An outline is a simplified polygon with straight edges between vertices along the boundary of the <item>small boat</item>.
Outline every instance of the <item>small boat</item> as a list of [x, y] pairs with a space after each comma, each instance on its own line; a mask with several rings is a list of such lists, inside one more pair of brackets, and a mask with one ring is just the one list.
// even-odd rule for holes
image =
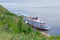
[[28, 23], [28, 24], [40, 29], [49, 30], [50, 28], [45, 22], [36, 17], [36, 19], [31, 17], [24, 17], [24, 22], [27, 23]]

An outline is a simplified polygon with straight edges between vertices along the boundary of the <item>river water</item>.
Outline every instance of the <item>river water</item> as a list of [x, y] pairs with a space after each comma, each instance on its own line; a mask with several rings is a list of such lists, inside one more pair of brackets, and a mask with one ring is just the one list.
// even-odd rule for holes
[[45, 21], [49, 26], [51, 26], [49, 31], [45, 31], [47, 34], [52, 35], [60, 35], [60, 7], [51, 7], [47, 8], [35, 7], [30, 7], [29, 9], [28, 7], [26, 11], [29, 12], [27, 14], [31, 16], [36, 16], [40, 18], [40, 19]]
[[[55, 36], [60, 35], [60, 7], [28, 7], [26, 8], [22, 8], [25, 9], [20, 11], [19, 13], [19, 11], [16, 13], [26, 14], [28, 14], [30, 16], [36, 17], [36, 16], [40, 18], [41, 20], [45, 21], [45, 23], [49, 25], [50, 26], [51, 26], [49, 31], [43, 31], [46, 32], [48, 34], [54, 36], [52, 35], [57, 35]], [[16, 14], [18, 15], [20, 14]], [[16, 12], [16, 11], [15, 10], [15, 12]]]
[[[42, 20], [46, 22], [46, 25], [47, 23], [50, 27], [51, 26], [49, 31], [43, 31], [50, 35], [60, 35], [60, 7], [59, 6], [55, 7], [57, 6], [51, 7], [33, 7], [21, 6], [18, 7], [16, 3], [15, 2], [15, 6], [12, 2], [10, 3], [9, 4], [5, 2], [6, 3], [0, 3], [1, 4], [6, 8], [12, 12], [13, 12], [18, 15], [21, 13], [22, 14], [28, 14], [30, 16], [36, 16], [40, 18]], [[12, 5], [12, 6], [11, 7], [11, 5]]]

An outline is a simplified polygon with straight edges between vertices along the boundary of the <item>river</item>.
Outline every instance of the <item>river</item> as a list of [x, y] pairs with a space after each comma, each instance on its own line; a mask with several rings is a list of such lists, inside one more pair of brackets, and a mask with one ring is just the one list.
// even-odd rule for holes
[[[36, 16], [39, 17], [41, 20], [45, 21], [47, 25], [48, 24], [49, 26], [51, 26], [49, 31], [43, 31], [46, 32], [48, 34], [53, 36], [53, 35], [56, 35], [57, 36], [57, 35], [60, 35], [60, 7], [48, 7], [48, 8], [47, 7], [45, 8], [44, 6], [42, 9], [41, 7], [28, 7], [28, 8], [24, 8], [24, 10], [21, 10], [21, 12], [20, 12], [21, 14], [28, 14], [29, 16], [34, 16], [35, 18]], [[24, 11], [24, 12], [23, 12]], [[19, 13], [19, 12], [18, 12]], [[19, 14], [18, 15], [19, 15]]]
[[60, 7], [56, 7], [46, 8], [34, 7], [36, 8], [33, 7], [28, 8], [26, 11], [29, 13], [26, 13], [30, 16], [36, 16], [40, 18], [40, 19], [45, 21], [49, 26], [51, 26], [49, 31], [44, 31], [48, 34], [51, 35], [60, 35]]

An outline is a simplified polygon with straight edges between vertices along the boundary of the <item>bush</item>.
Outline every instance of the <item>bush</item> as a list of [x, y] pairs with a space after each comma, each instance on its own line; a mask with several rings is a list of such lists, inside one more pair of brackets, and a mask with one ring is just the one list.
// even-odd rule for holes
[[33, 30], [31, 26], [24, 23], [23, 18], [24, 17], [20, 17], [20, 19], [18, 23], [18, 26], [19, 32], [23, 32], [28, 34], [32, 32]]

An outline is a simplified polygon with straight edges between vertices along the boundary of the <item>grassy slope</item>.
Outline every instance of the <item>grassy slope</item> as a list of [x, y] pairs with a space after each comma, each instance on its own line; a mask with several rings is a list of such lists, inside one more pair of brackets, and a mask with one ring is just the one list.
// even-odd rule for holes
[[55, 40], [53, 39], [59, 40], [60, 38], [60, 36], [47, 38], [47, 37], [42, 36], [42, 34], [38, 31], [34, 31], [31, 27], [31, 26], [24, 23], [22, 17], [16, 16], [18, 15], [13, 14], [6, 9], [2, 6], [0, 4], [0, 40]]

